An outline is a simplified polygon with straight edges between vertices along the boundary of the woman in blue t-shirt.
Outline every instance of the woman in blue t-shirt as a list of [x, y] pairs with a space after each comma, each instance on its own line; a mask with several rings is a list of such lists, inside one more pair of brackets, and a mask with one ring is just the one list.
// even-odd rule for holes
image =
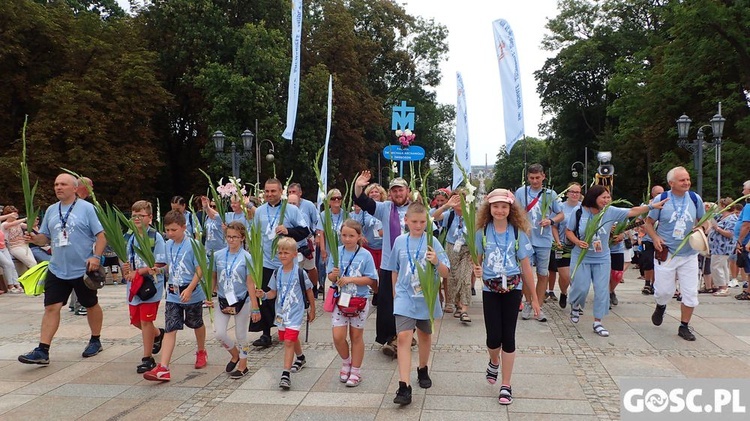
[[486, 342], [490, 359], [486, 372], [486, 379], [491, 384], [495, 384], [498, 377], [498, 369], [502, 363], [502, 373], [501, 386], [498, 400], [501, 405], [508, 405], [512, 403], [512, 395], [510, 382], [515, 358], [515, 332], [522, 295], [522, 290], [526, 290], [532, 297], [531, 304], [536, 318], [540, 311], [535, 288], [533, 274], [529, 259], [533, 251], [528, 235], [531, 228], [529, 221], [519, 204], [515, 203], [515, 197], [511, 191], [504, 189], [495, 189], [487, 195], [485, 200], [478, 212], [475, 239], [478, 252], [479, 264], [474, 265], [474, 275], [483, 279], [483, 307], [486, 335]]
[[[574, 246], [571, 255], [571, 262], [574, 266], [569, 299], [571, 306], [570, 320], [574, 323], [578, 323], [589, 290], [592, 283], [594, 288], [594, 320], [593, 331], [604, 338], [610, 335], [601, 322], [602, 318], [608, 314], [610, 305], [609, 284], [611, 265], [609, 238], [613, 225], [631, 217], [645, 213], [653, 209], [661, 209], [667, 199], [647, 205], [635, 207], [629, 209], [607, 206], [612, 200], [610, 193], [604, 186], [595, 185], [588, 190], [582, 202], [580, 211], [572, 212], [566, 224], [566, 237]], [[596, 232], [591, 239], [590, 244], [585, 240], [588, 225], [598, 223]], [[580, 265], [577, 263], [582, 250], [587, 250]], [[605, 212], [599, 221], [595, 221], [600, 212]]]

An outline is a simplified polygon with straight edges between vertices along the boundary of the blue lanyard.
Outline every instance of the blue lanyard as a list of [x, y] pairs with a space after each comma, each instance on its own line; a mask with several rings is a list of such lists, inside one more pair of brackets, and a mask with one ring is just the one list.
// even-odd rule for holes
[[681, 203], [679, 207], [677, 205], [677, 201], [674, 195], [672, 193], [672, 197], [675, 198], [674, 201], [674, 205], [678, 218], [683, 214], [683, 209], [686, 213], [687, 209], [686, 208], [686, 204], [687, 196], [686, 198], [687, 192], [683, 197], [681, 201]]
[[[336, 232], [340, 231], [339, 230], [339, 228], [338, 228], [341, 222], [342, 215], [342, 211], [340, 210], [338, 215], [337, 220], [339, 222], [333, 223], [333, 230]], [[332, 218], [333, 221], [333, 212], [331, 212]]]
[[241, 253], [241, 249], [240, 251], [239, 249], [230, 266], [228, 258], [229, 258], [229, 249], [228, 247], [225, 253], [225, 262], [227, 263], [227, 267], [225, 269], [225, 279], [231, 281], [231, 274], [234, 269], [235, 264], [237, 260], [237, 259]]
[[414, 275], [416, 268], [417, 261], [421, 247], [426, 236], [423, 234], [419, 242], [416, 250], [414, 254], [414, 259], [412, 259], [410, 253], [409, 241], [410, 235], [406, 238], [407, 257], [408, 255], [411, 274]]
[[288, 286], [287, 284], [285, 289], [284, 287], [283, 276], [283, 267], [279, 268], [278, 272], [277, 272], [279, 280], [279, 291], [282, 292], [280, 299], [281, 301], [281, 308], [283, 309], [285, 301], [291, 289], [293, 284], [292, 279], [295, 272], [296, 265], [290, 271]]
[[61, 229], [65, 236], [66, 227], [69, 216], [74, 207], [76, 203], [77, 199], [74, 199], [73, 203], [71, 205], [66, 212], [65, 216], [63, 218], [62, 210], [61, 206], [62, 206], [61, 202], [58, 204], [59, 216], [61, 224]]
[[180, 255], [180, 252], [183, 246], [188, 239], [187, 238], [183, 238], [183, 240], [177, 250], [176, 257], [174, 251], [174, 241], [172, 244], [170, 248], [170, 269], [171, 269], [176, 265], [177, 259]]
[[277, 209], [276, 214], [272, 220], [269, 208], [270, 210], [271, 205], [267, 203], [267, 209], [266, 207], [267, 214], [267, 218], [269, 222], [269, 227], [273, 229], [274, 225], [280, 214], [280, 207]]
[[492, 234], [498, 249], [503, 250], [504, 248], [502, 269], [502, 273], [506, 273], [506, 266], [507, 256], [509, 252], [508, 241], [508, 236], [510, 228], [510, 225], [506, 227], [503, 246], [501, 247], [500, 243], [496, 235], [496, 231], [493, 224]]

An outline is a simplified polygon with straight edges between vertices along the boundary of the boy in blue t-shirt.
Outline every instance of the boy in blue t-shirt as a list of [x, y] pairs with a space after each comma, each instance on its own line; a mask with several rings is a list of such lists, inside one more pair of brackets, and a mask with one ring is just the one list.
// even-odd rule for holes
[[[149, 227], [153, 215], [151, 203], [142, 199], [134, 203], [131, 208], [131, 217], [136, 228], [144, 231], [144, 235], [154, 244], [139, 245], [135, 233], [126, 234], [127, 244], [128, 262], [123, 264], [123, 274], [128, 283], [127, 291], [129, 307], [130, 323], [142, 332], [143, 354], [141, 364], [136, 367], [137, 373], [142, 374], [155, 368], [156, 364], [153, 355], [160, 352], [166, 330], [154, 327], [160, 301], [164, 294], [164, 276], [155, 272], [166, 265], [166, 255], [165, 242], [161, 235]], [[136, 278], [136, 274], [143, 278], [141, 282], [146, 282], [148, 276], [155, 287], [153, 297], [141, 297], [137, 293], [140, 286], [132, 284]], [[150, 268], [136, 253], [136, 247], [151, 247], [155, 261], [155, 268]]]
[[[417, 372], [420, 388], [431, 388], [432, 382], [429, 376], [427, 364], [431, 342], [432, 326], [429, 311], [418, 276], [417, 265], [424, 267], [428, 262], [435, 266], [437, 274], [441, 277], [449, 277], [449, 263], [445, 252], [437, 239], [434, 239], [432, 248], [427, 245], [426, 236], [433, 232], [426, 233], [428, 210], [422, 203], [414, 202], [407, 208], [405, 219], [409, 232], [396, 238], [390, 257], [390, 263], [393, 268], [392, 277], [394, 302], [393, 313], [395, 317], [398, 344], [397, 349], [400, 381], [394, 404], [407, 405], [411, 403], [412, 389], [410, 383], [411, 355], [411, 344], [414, 328], [417, 328], [419, 359]], [[439, 296], [435, 296], [435, 318], [442, 317], [439, 300]], [[436, 277], [434, 282], [439, 283], [440, 279]]]
[[202, 307], [206, 299], [205, 293], [199, 285], [202, 274], [192, 250], [191, 240], [186, 234], [186, 221], [184, 215], [178, 211], [173, 210], [166, 214], [164, 220], [165, 230], [169, 240], [166, 244], [166, 252], [169, 275], [167, 287], [167, 297], [165, 307], [165, 333], [163, 344], [161, 362], [153, 369], [143, 374], [145, 380], [160, 381], [167, 381], [171, 379], [169, 365], [175, 345], [177, 331], [182, 330], [184, 326], [194, 329], [198, 348], [195, 365], [196, 369], [204, 368], [207, 363], [207, 353], [205, 347], [206, 329], [204, 324]]
[[[290, 237], [281, 237], [278, 242], [278, 257], [282, 266], [274, 271], [268, 285], [270, 290], [265, 293], [260, 289], [256, 291], [256, 295], [264, 300], [277, 298], [275, 305], [275, 324], [278, 329], [280, 341], [284, 343], [284, 367], [278, 387], [288, 391], [291, 386], [291, 378], [290, 373], [297, 373], [306, 362], [299, 339], [299, 334], [306, 315], [308, 323], [315, 319], [315, 302], [312, 290], [312, 284], [305, 272], [297, 266], [297, 245], [294, 239]], [[304, 292], [300, 285], [300, 275], [305, 286]], [[309, 309], [305, 309], [305, 295], [309, 305]]]

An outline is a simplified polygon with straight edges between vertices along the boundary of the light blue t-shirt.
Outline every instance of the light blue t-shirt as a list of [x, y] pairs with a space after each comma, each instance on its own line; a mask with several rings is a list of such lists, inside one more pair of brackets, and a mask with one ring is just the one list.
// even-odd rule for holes
[[[484, 256], [482, 264], [482, 278], [485, 280], [500, 278], [504, 273], [507, 277], [521, 274], [521, 270], [519, 261], [532, 256], [533, 249], [528, 236], [524, 231], [518, 232], [518, 249], [516, 252], [516, 240], [515, 236], [516, 228], [512, 226], [502, 232], [497, 232], [493, 224], [487, 227], [485, 241], [486, 245], [483, 244], [484, 229], [478, 230], [475, 236], [475, 240], [479, 254]], [[523, 284], [521, 281], [515, 289], [521, 289]], [[483, 287], [483, 291], [490, 291], [487, 287]]]
[[[543, 219], [552, 218], [561, 211], [561, 202], [557, 200], [557, 193], [550, 189], [544, 189], [544, 193], [540, 196], [541, 190], [535, 190], [528, 186], [518, 188], [515, 194], [516, 199], [525, 210], [531, 203], [535, 204], [527, 212], [527, 216], [532, 226], [531, 234], [531, 242], [534, 247], [544, 247], [551, 248], [553, 240], [552, 232], [549, 226], [541, 230], [539, 224]], [[542, 216], [542, 204], [545, 196], [550, 204], [548, 212]], [[534, 203], [534, 201], [539, 195], [539, 199]]]
[[[377, 281], [378, 277], [373, 258], [369, 251], [361, 247], [354, 251], [346, 251], [343, 245], [339, 247], [339, 253], [340, 277], [360, 277], [365, 276]], [[342, 293], [348, 293], [353, 296], [362, 297], [367, 297], [370, 292], [370, 288], [366, 285], [348, 284], [341, 288]], [[334, 270], [332, 259], [328, 259], [327, 266], [327, 273], [329, 274]]]
[[[262, 244], [263, 248], [263, 264], [264, 268], [275, 269], [281, 266], [280, 262], [277, 255], [272, 255], [272, 247], [274, 238], [276, 238], [275, 230], [278, 225], [280, 220], [281, 201], [275, 207], [266, 202], [256, 209], [255, 215], [253, 221], [258, 221], [261, 225], [263, 240]], [[287, 204], [285, 211], [285, 217], [283, 223], [284, 227], [291, 228], [300, 227], [309, 228], [305, 219], [298, 208], [291, 204]]]
[[218, 214], [213, 218], [207, 218], [204, 225], [205, 245], [207, 253], [211, 253], [227, 246], [224, 236], [224, 231], [222, 225], [222, 221], [219, 215]]
[[249, 229], [249, 223], [245, 216], [244, 212], [234, 213], [236, 212], [229, 212], [225, 213], [225, 223], [227, 226], [228, 224], [234, 221], [238, 221], [242, 223], [248, 231]]
[[[194, 255], [191, 243], [191, 239], [186, 235], [180, 243], [176, 244], [174, 240], [167, 240], [166, 247], [167, 262], [169, 270], [169, 287], [167, 291], [167, 302], [177, 303], [181, 303], [180, 296], [179, 287], [187, 287], [191, 282], [195, 274], [198, 263]], [[204, 292], [199, 282], [192, 293], [190, 300], [184, 304], [192, 304], [199, 303], [207, 299]]]
[[[62, 205], [60, 201], [48, 207], [40, 226], [40, 232], [50, 239], [52, 254], [49, 265], [48, 270], [60, 279], [67, 280], [81, 278], [86, 272], [86, 260], [93, 256], [93, 247], [96, 241], [96, 235], [104, 230], [97, 217], [93, 205], [81, 199], [77, 199], [70, 205]], [[64, 230], [68, 245], [61, 245], [60, 241]]]
[[197, 222], [193, 220], [193, 215], [190, 211], [186, 210], [185, 210], [183, 214], [185, 218], [186, 222], [186, 229], [185, 233], [188, 237], [193, 238], [194, 238], [195, 230], [195, 222]]
[[[338, 214], [334, 214], [332, 209], [331, 214], [332, 229], [336, 234], [337, 238], [334, 240], [330, 239], [326, 238], [326, 247], [327, 249], [331, 248], [331, 244], [334, 244], [334, 241], [336, 245], [340, 244], [340, 236], [341, 228], [343, 223], [346, 218], [346, 213], [340, 208]], [[325, 220], [325, 211], [321, 211], [319, 217], [317, 225], [315, 230], [323, 231], [323, 235], [325, 235], [323, 224]]]
[[[573, 206], [569, 205], [567, 201], [562, 203], [561, 208], [564, 215], [563, 220], [557, 224], [558, 228], [558, 232], [559, 238], [561, 243], [565, 244], [569, 244], [566, 236], [565, 231], [567, 227], [567, 221], [571, 214], [574, 214], [577, 209], [580, 208], [580, 203]], [[575, 229], [571, 226], [571, 230]]]
[[[166, 253], [166, 244], [162, 236], [149, 227], [149, 235], [154, 237], [154, 245], [153, 252], [156, 264], [167, 264]], [[140, 246], [134, 235], [130, 235], [127, 242], [127, 247], [128, 259], [130, 262], [133, 270], [146, 267], [148, 265], [139, 257], [135, 251], [135, 246]], [[154, 283], [156, 287], [156, 294], [151, 298], [143, 302], [138, 296], [134, 294], [133, 299], [128, 303], [131, 305], [137, 305], [144, 302], [147, 303], [159, 302], [164, 295], [164, 277], [161, 273], [155, 276]], [[129, 296], [130, 286], [130, 282], [127, 283], [126, 296]]]
[[[391, 245], [390, 220], [392, 207], [397, 205], [390, 201], [380, 202], [376, 202], [376, 209], [373, 216], [381, 222], [383, 227], [382, 251], [381, 264], [381, 269], [391, 271], [396, 270], [395, 267], [391, 266]], [[397, 206], [396, 208], [399, 218], [400, 231], [396, 237], [404, 233], [405, 231], [405, 215], [409, 204], [408, 202], [402, 206]]]
[[[214, 258], [214, 270], [217, 276], [217, 292], [219, 297], [227, 299], [227, 292], [234, 296], [236, 300], [240, 300], [248, 294], [247, 282], [248, 272], [247, 261], [252, 261], [251, 254], [242, 248], [236, 253], [230, 253], [228, 247], [215, 251]], [[235, 302], [229, 302], [230, 306]]]
[[355, 220], [361, 224], [363, 228], [363, 235], [367, 241], [367, 247], [374, 250], [382, 250], [382, 236], [380, 231], [383, 229], [382, 222], [363, 210], [358, 211], [360, 212], [352, 212], [349, 214], [349, 218]]
[[[687, 192], [681, 197], [674, 196], [672, 192], [668, 190], [667, 195], [669, 199], [661, 210], [657, 209], [649, 211], [648, 217], [659, 223], [656, 227], [656, 232], [664, 241], [668, 247], [670, 256], [676, 251], [682, 241], [691, 231], [697, 222], [705, 214], [704, 205], [702, 199], [696, 193], [697, 203], [697, 208], [690, 196]], [[698, 254], [688, 244], [677, 253], [678, 256], [686, 256]]]
[[[744, 223], [750, 222], [750, 205], [745, 204], [740, 215], [738, 220], [735, 225], [734, 230], [734, 234], [733, 236], [735, 241], [740, 241], [739, 236], [740, 236], [741, 228]], [[742, 241], [741, 243], [744, 247], [750, 240], [750, 233], [748, 233]]]
[[[600, 226], [597, 232], [589, 243], [589, 248], [582, 263], [593, 264], [607, 263], [611, 261], [609, 240], [612, 227], [615, 223], [621, 222], [627, 219], [630, 210], [628, 209], [611, 206], [608, 207], [599, 224]], [[577, 237], [584, 241], [588, 222], [594, 223], [593, 219], [595, 216], [586, 208], [582, 206], [581, 218], [579, 224], [578, 233]], [[576, 214], [574, 211], [567, 220], [567, 227], [572, 231], [575, 229], [576, 219]], [[571, 263], [575, 265], [581, 250], [576, 244], [571, 253]]]
[[[318, 225], [318, 211], [316, 205], [312, 202], [305, 199], [301, 199], [299, 207], [301, 215], [305, 220], [308, 226], [311, 230], [311, 236]], [[303, 246], [307, 246], [309, 241], [310, 237], [297, 241], [298, 248]]]
[[[291, 271], [287, 272], [281, 267], [274, 271], [268, 285], [269, 289], [277, 292], [275, 308], [277, 318], [281, 317], [282, 322], [275, 321], [275, 325], [280, 328], [287, 328], [299, 330], [303, 322], [306, 314], [304, 302], [303, 292], [300, 287], [299, 274], [299, 269], [296, 261]], [[302, 271], [306, 291], [312, 288], [312, 284], [305, 271]]]
[[[429, 311], [419, 281], [416, 265], [424, 267], [429, 264], [426, 260], [427, 244], [425, 232], [418, 238], [413, 238], [407, 233], [396, 238], [390, 257], [390, 265], [397, 274], [395, 289], [394, 306], [393, 314], [407, 317], [418, 320], [430, 320]], [[433, 237], [433, 248], [437, 255], [440, 262], [450, 268], [450, 263], [444, 250], [437, 239]], [[442, 317], [442, 311], [437, 294], [434, 315], [435, 319]], [[440, 278], [435, 269], [435, 282], [439, 284]]]
[[[454, 244], [458, 241], [465, 245], [465, 238], [466, 228], [463, 217], [459, 215], [452, 210], [443, 213], [442, 225], [447, 232], [446, 235], [446, 243], [450, 244]], [[453, 215], [452, 222], [450, 216]], [[450, 220], [450, 226], [447, 225]]]

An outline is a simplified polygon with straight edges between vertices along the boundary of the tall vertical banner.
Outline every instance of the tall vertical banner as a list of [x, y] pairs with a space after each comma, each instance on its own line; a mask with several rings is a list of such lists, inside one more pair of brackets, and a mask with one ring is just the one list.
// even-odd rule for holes
[[303, 7], [302, 0], [293, 0], [291, 13], [292, 21], [292, 34], [291, 38], [292, 44], [292, 60], [291, 64], [288, 91], [287, 120], [286, 127], [282, 135], [282, 137], [288, 140], [292, 140], [295, 127], [299, 93], [300, 77], [300, 56], [301, 34], [303, 11]]
[[465, 91], [462, 77], [460, 72], [457, 72], [457, 98], [456, 119], [455, 142], [455, 158], [453, 162], [453, 179], [452, 188], [455, 189], [464, 182], [462, 173], [456, 161], [470, 174], [471, 170], [470, 150], [467, 113]]
[[506, 152], [510, 152], [515, 143], [525, 135], [524, 128], [523, 105], [521, 85], [519, 60], [513, 31], [507, 21], [502, 18], [493, 22], [493, 29], [501, 82], [504, 114], [504, 122], [506, 138]]
[[331, 130], [332, 118], [332, 75], [329, 75], [328, 94], [327, 107], [328, 105], [326, 129], [325, 143], [320, 172], [323, 191], [319, 190], [317, 202], [318, 209], [320, 209], [327, 190], [328, 155], [329, 143]]

